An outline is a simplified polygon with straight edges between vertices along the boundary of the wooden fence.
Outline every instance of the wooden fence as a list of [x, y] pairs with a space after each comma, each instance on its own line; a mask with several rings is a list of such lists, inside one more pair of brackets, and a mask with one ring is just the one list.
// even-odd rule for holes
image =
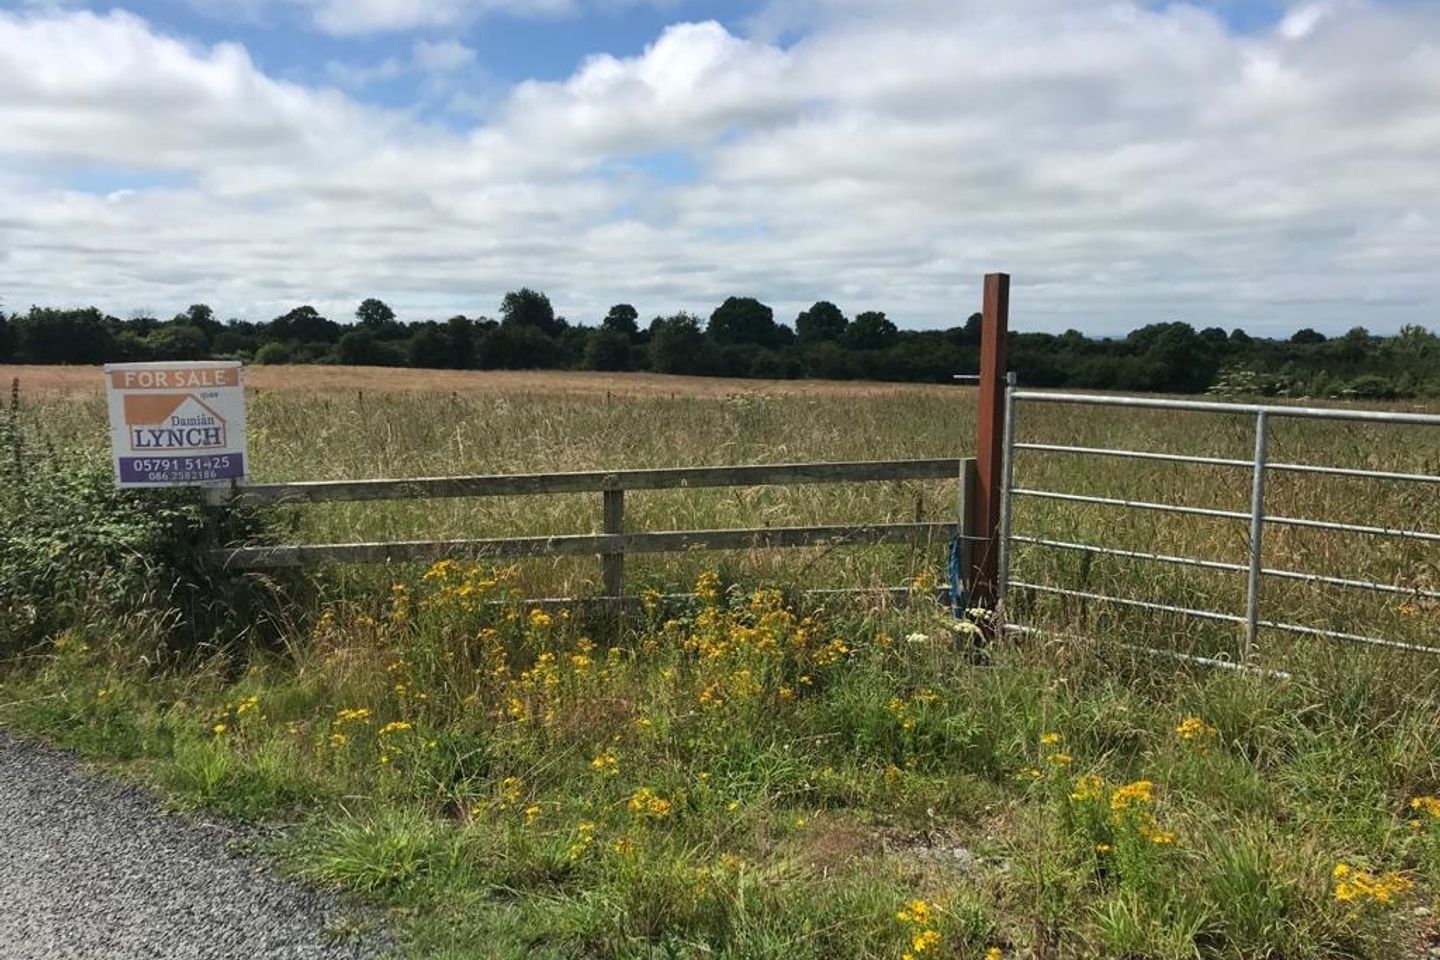
[[[226, 568], [248, 570], [306, 566], [330, 562], [355, 563], [432, 562], [445, 558], [492, 559], [569, 555], [599, 555], [604, 596], [616, 599], [624, 594], [624, 556], [642, 553], [917, 542], [961, 536], [962, 549], [978, 539], [971, 517], [975, 506], [976, 460], [967, 458], [678, 468], [538, 474], [257, 484], [211, 491], [215, 506], [589, 493], [601, 493], [601, 532], [553, 536], [235, 547], [214, 550], [211, 557]], [[955, 478], [957, 482], [957, 512], [955, 521], [671, 531], [626, 532], [624, 526], [625, 491], [816, 484]], [[962, 570], [971, 567], [967, 555]]]

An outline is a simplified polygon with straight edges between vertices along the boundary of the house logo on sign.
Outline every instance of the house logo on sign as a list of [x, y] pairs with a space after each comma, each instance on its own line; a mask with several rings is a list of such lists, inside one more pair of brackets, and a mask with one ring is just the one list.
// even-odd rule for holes
[[131, 394], [124, 397], [124, 419], [131, 449], [136, 452], [151, 452], [189, 450], [217, 450], [227, 447], [227, 423], [217, 411], [193, 394]]

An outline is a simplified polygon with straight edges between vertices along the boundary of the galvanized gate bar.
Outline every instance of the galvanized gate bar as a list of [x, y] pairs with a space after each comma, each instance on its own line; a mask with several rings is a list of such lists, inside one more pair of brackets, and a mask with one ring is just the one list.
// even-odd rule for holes
[[1262, 552], [1265, 516], [1266, 465], [1268, 457], [1269, 437], [1268, 414], [1262, 410], [1255, 417], [1255, 445], [1252, 484], [1251, 522], [1249, 537], [1249, 564], [1247, 590], [1246, 628], [1242, 659], [1248, 663], [1252, 659], [1259, 629], [1259, 607], [1261, 584]]
[[1169, 504], [1072, 494], [1024, 488], [1018, 488], [1012, 491], [1013, 495], [1018, 496], [1111, 506], [1224, 519], [1249, 520], [1252, 515], [1247, 512], [1223, 510], [1208, 508], [1177, 506]]
[[[1031, 451], [1104, 456], [1163, 462], [1234, 467], [1250, 469], [1253, 465], [1252, 460], [1150, 452], [1133, 450], [1036, 443], [1014, 443], [1013, 449]], [[1267, 465], [1267, 470], [1274, 472], [1283, 471], [1409, 482], [1440, 483], [1440, 476], [1364, 469], [1272, 462]]]
[[1015, 542], [1066, 550], [1131, 559], [1136, 559], [1231, 572], [1244, 572], [1248, 570], [1248, 565], [1129, 550], [1018, 535], [1012, 535], [1011, 540]]
[[[1012, 542], [1071, 551], [1188, 566], [1225, 572], [1247, 572], [1249, 565], [1106, 547], [1092, 544], [1061, 541], [1012, 534]], [[1372, 581], [1272, 568], [1261, 568], [1262, 576], [1354, 588], [1403, 596], [1433, 599], [1440, 599], [1440, 591], [1416, 587], [1409, 587]]]
[[1220, 458], [1117, 449], [1035, 443], [1015, 443], [1014, 449], [1032, 451], [1105, 456], [1153, 461], [1226, 466], [1250, 468], [1252, 464], [1250, 460]]
[[1440, 542], [1440, 533], [1371, 526], [1279, 516], [1270, 516], [1265, 518], [1267, 523], [1343, 532]]
[[1201, 412], [1256, 415], [1262, 412], [1273, 416], [1431, 426], [1440, 426], [1440, 415], [1338, 408], [1326, 408], [1178, 400], [1158, 398], [1022, 390], [1016, 393], [1017, 400], [1027, 401]]
[[1116, 597], [1108, 595], [1012, 580], [1010, 586], [1017, 588], [1075, 598], [1115, 604], [1160, 612], [1164, 612], [1243, 625], [1245, 618], [1240, 616], [1198, 609]]

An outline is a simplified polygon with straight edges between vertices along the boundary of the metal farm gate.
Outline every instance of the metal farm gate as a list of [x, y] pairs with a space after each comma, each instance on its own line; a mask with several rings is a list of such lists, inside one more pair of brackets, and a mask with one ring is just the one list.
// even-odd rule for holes
[[[1427, 427], [1428, 449], [1440, 455], [1440, 415], [1354, 409], [1226, 403], [1024, 390], [1010, 386], [1006, 389], [1004, 491], [999, 536], [1001, 545], [999, 599], [1003, 607], [1013, 592], [1026, 592], [1237, 625], [1241, 632], [1238, 663], [1252, 661], [1261, 629], [1417, 652], [1440, 653], [1439, 647], [1267, 618], [1262, 611], [1266, 579], [1300, 582], [1403, 598], [1403, 603], [1440, 601], [1440, 584], [1387, 582], [1266, 566], [1266, 528], [1287, 527], [1403, 541], [1422, 546], [1430, 561], [1421, 572], [1440, 575], [1440, 532], [1276, 514], [1266, 509], [1268, 481], [1276, 474], [1303, 474], [1326, 478], [1350, 478], [1420, 486], [1435, 516], [1440, 516], [1440, 476], [1272, 460], [1273, 421], [1281, 419]], [[1144, 450], [1019, 441], [1019, 408], [1034, 404], [1102, 408], [1114, 411], [1157, 410], [1197, 415], [1236, 414], [1253, 417], [1253, 457], [1241, 459]], [[1248, 555], [1241, 561], [1223, 561], [1057, 539], [1042, 530], [1012, 530], [1015, 502], [1028, 499], [1081, 504], [1248, 524]], [[1017, 451], [1035, 455], [1114, 459], [1170, 464], [1179, 467], [1210, 466], [1233, 470], [1238, 483], [1249, 483], [1249, 510], [1230, 510], [1036, 488], [1014, 481]], [[1070, 552], [1216, 571], [1246, 577], [1244, 610], [1200, 609], [1148, 599], [1075, 589], [1062, 584], [1030, 582], [1010, 577], [1014, 553], [1018, 547]], [[1011, 623], [1011, 629], [1027, 633], [1033, 628]], [[1233, 660], [1196, 657], [1228, 665]]]

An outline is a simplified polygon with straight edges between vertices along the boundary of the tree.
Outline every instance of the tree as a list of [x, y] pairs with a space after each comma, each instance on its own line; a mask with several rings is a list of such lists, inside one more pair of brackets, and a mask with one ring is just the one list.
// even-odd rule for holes
[[507, 326], [530, 327], [552, 337], [559, 337], [568, 325], [564, 319], [557, 317], [549, 299], [544, 293], [523, 288], [519, 291], [508, 292], [504, 297], [501, 305], [502, 323]]
[[612, 306], [602, 322], [602, 330], [620, 334], [632, 339], [638, 335], [638, 311], [630, 304], [621, 303]]
[[215, 319], [213, 309], [205, 303], [190, 304], [183, 313], [176, 316], [172, 322], [185, 324], [198, 330], [204, 338], [205, 345], [202, 350], [208, 349], [210, 343], [223, 329], [223, 325]]
[[649, 349], [652, 369], [659, 373], [680, 374], [703, 374], [710, 371], [710, 353], [705, 335], [701, 331], [699, 318], [684, 312], [665, 318], [657, 318], [651, 323]]
[[1326, 337], [1318, 332], [1310, 328], [1303, 328], [1295, 333], [1291, 338], [1290, 342], [1296, 344], [1318, 344], [1326, 342]]
[[189, 306], [183, 315], [187, 321], [196, 326], [203, 329], [213, 324], [218, 326], [218, 321], [214, 321], [214, 313], [211, 307], [202, 303], [197, 303]]
[[979, 345], [982, 337], [983, 321], [983, 313], [975, 312], [968, 317], [963, 329], [962, 345]]
[[378, 366], [393, 366], [400, 365], [401, 359], [391, 344], [380, 342], [374, 329], [366, 326], [358, 326], [343, 335], [337, 343], [335, 351], [336, 358], [339, 363], [349, 365]]
[[15, 356], [19, 359], [34, 363], [102, 363], [115, 356], [115, 326], [118, 322], [101, 314], [97, 308], [66, 310], [32, 307], [27, 315], [12, 318]]
[[175, 322], [164, 326], [148, 338], [150, 350], [156, 360], [195, 360], [205, 358], [207, 351], [207, 339], [204, 332], [198, 327], [187, 322]]
[[334, 343], [338, 341], [343, 331], [340, 325], [320, 315], [313, 306], [305, 305], [294, 309], [270, 322], [268, 333], [272, 338], [286, 340], [294, 340], [304, 342]]
[[14, 343], [9, 320], [3, 311], [0, 311], [0, 362], [10, 361], [14, 355]]
[[453, 362], [452, 344], [449, 338], [434, 325], [425, 325], [412, 337], [407, 350], [407, 357], [409, 365], [416, 368], [435, 369], [449, 368]]
[[584, 364], [588, 369], [604, 371], [626, 371], [634, 368], [634, 361], [631, 336], [620, 331], [604, 327], [590, 337], [585, 349]]
[[781, 346], [787, 339], [780, 326], [775, 323], [772, 309], [754, 298], [746, 297], [730, 297], [711, 314], [706, 332], [715, 343], [723, 345], [750, 344], [767, 347]]
[[898, 328], [880, 311], [866, 311], [856, 316], [845, 334], [844, 345], [852, 349], [867, 350], [878, 350], [886, 348], [894, 344], [898, 338]]
[[376, 298], [366, 298], [357, 307], [355, 315], [360, 326], [368, 329], [378, 337], [386, 337], [400, 330], [394, 311], [384, 302]]
[[849, 325], [849, 321], [837, 306], [828, 301], [818, 301], [810, 308], [797, 315], [795, 329], [800, 342], [839, 341]]
[[446, 323], [445, 332], [449, 341], [451, 354], [450, 366], [456, 369], [474, 369], [476, 365], [476, 334], [474, 322], [461, 314], [450, 318]]
[[815, 341], [804, 345], [801, 349], [804, 374], [808, 377], [830, 379], [853, 379], [858, 376], [858, 366], [853, 353], [830, 341]]
[[567, 350], [558, 340], [545, 334], [534, 326], [501, 325], [485, 332], [478, 339], [478, 365], [484, 369], [550, 369], [564, 366], [568, 358]]
[[269, 341], [261, 346], [257, 351], [254, 357], [254, 363], [262, 365], [284, 364], [290, 362], [291, 356], [290, 350], [286, 343], [275, 341]]
[[1210, 348], [1189, 324], [1180, 321], [1147, 325], [1132, 332], [1125, 340], [1148, 368], [1148, 374], [1128, 386], [1132, 389], [1150, 389], [1181, 392], [1203, 392], [1213, 381], [1218, 365]]

